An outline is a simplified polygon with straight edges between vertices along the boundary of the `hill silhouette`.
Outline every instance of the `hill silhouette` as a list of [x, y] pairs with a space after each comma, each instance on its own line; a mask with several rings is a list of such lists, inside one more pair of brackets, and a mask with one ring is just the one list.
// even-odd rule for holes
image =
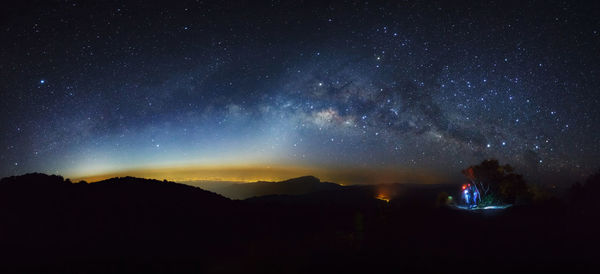
[[342, 186], [331, 182], [322, 182], [317, 178], [313, 176], [305, 176], [278, 182], [259, 181], [254, 183], [242, 183], [234, 184], [217, 189], [215, 191], [227, 197], [234, 199], [244, 199], [254, 197], [269, 195], [297, 195], [330, 190], [338, 190], [342, 188]]
[[[333, 186], [329, 189], [293, 195], [270, 195], [243, 200], [232, 200], [199, 188], [171, 182], [128, 177], [114, 178], [95, 183], [73, 183], [60, 177], [41, 174], [28, 174], [0, 179], [0, 273], [199, 273], [281, 273], [450, 272], [490, 272], [494, 273], [563, 271], [574, 273], [597, 269], [596, 250], [600, 246], [598, 212], [589, 210], [596, 201], [580, 199], [576, 205], [556, 201], [513, 207], [494, 214], [456, 210], [435, 204], [435, 194], [454, 187], [438, 185], [421, 186], [417, 185]], [[314, 177], [303, 177], [279, 184], [324, 184]], [[390, 203], [375, 198], [382, 192], [392, 195]], [[587, 183], [584, 188], [593, 188], [596, 183]]]
[[[313, 188], [312, 191], [303, 193], [277, 194], [257, 196], [246, 199], [246, 201], [254, 203], [267, 203], [273, 205], [280, 204], [299, 205], [338, 206], [367, 208], [384, 205], [389, 206], [412, 206], [421, 208], [436, 207], [435, 202], [440, 193], [449, 193], [458, 192], [459, 187], [456, 185], [440, 184], [425, 185], [417, 184], [397, 184], [373, 185], [361, 185], [341, 186], [336, 184], [332, 187]], [[382, 195], [388, 198], [387, 202], [377, 197]]]
[[[2, 244], [2, 261], [14, 263], [36, 267], [63, 262], [81, 262], [91, 259], [110, 263], [123, 257], [148, 258], [153, 255], [164, 256], [187, 256], [219, 251], [219, 246], [223, 240], [207, 236], [211, 234], [233, 234], [231, 217], [236, 209], [236, 202], [217, 194], [194, 187], [171, 182], [128, 177], [114, 178], [95, 183], [72, 183], [59, 176], [50, 176], [42, 174], [29, 174], [21, 176], [4, 178], [0, 182], [0, 214], [2, 231], [0, 238]], [[196, 246], [212, 246], [211, 250], [200, 249]]]

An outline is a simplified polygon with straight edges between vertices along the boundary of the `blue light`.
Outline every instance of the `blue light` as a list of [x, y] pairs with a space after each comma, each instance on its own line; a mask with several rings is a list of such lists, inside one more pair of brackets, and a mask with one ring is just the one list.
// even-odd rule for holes
[[40, 79], [40, 84], [44, 84], [45, 82], [46, 81], [42, 79], [41, 81]]

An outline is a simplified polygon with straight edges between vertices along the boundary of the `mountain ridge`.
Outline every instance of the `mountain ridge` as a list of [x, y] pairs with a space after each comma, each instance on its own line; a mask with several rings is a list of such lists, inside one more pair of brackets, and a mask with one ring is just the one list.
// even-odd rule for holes
[[249, 198], [270, 195], [299, 195], [323, 191], [338, 190], [344, 188], [341, 185], [330, 182], [323, 182], [315, 176], [308, 175], [276, 182], [268, 181], [259, 181], [252, 183], [241, 183], [233, 184], [217, 189], [211, 190], [224, 196], [234, 199], [240, 199], [240, 200]]

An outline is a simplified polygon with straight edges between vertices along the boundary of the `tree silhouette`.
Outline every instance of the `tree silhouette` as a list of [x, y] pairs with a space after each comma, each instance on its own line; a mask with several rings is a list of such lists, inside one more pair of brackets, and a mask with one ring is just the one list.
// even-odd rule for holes
[[480, 191], [483, 205], [501, 203], [510, 203], [521, 202], [529, 198], [529, 194], [527, 185], [522, 176], [522, 175], [514, 173], [513, 167], [509, 165], [500, 165], [497, 159], [491, 159], [482, 161], [480, 164], [471, 166], [461, 172], [472, 182], [477, 186]]
[[600, 203], [598, 202], [597, 193], [600, 192], [600, 169], [597, 172], [589, 176], [586, 180], [584, 184], [577, 182], [570, 187], [569, 194], [569, 202], [579, 211], [585, 213], [596, 213], [600, 207]]

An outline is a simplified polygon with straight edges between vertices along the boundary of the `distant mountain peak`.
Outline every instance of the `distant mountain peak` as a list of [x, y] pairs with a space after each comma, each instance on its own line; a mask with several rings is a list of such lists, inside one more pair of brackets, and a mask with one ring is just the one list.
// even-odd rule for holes
[[234, 184], [220, 189], [216, 192], [232, 199], [244, 199], [252, 197], [270, 195], [299, 195], [316, 192], [332, 190], [341, 188], [342, 186], [338, 184], [327, 182], [322, 182], [318, 177], [308, 175], [277, 182], [261, 181], [253, 183], [246, 183]]
[[321, 183], [320, 179], [314, 176], [310, 175], [306, 176], [303, 176], [286, 180], [278, 182], [281, 183]]

